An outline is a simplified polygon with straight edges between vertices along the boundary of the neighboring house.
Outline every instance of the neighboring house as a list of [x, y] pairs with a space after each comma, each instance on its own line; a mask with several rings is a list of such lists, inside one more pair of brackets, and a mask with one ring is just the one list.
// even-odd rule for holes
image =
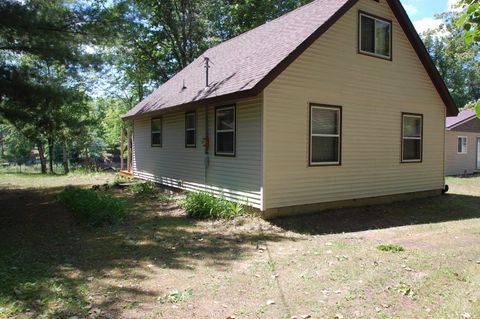
[[[174, 187], [194, 191], [207, 190], [234, 200], [241, 200], [262, 211], [267, 218], [300, 213], [309, 213], [332, 207], [373, 203], [438, 194], [444, 189], [445, 116], [455, 116], [459, 112], [399, 0], [318, 0], [210, 49], [128, 112], [124, 118], [133, 121], [133, 176]], [[208, 86], [206, 80], [206, 69], [209, 73]]]
[[462, 175], [471, 174], [476, 172], [480, 172], [480, 120], [476, 115], [475, 110], [466, 110], [459, 113], [457, 117], [447, 118], [446, 125], [446, 175]]

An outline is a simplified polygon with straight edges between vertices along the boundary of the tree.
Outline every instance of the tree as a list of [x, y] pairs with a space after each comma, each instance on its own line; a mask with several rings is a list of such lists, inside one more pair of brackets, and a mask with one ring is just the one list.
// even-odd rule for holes
[[480, 4], [479, 0], [460, 0], [459, 7], [462, 7], [463, 11], [462, 15], [457, 19], [457, 25], [462, 26], [465, 31], [465, 41], [469, 44], [476, 43], [480, 42]]
[[464, 40], [465, 31], [456, 24], [458, 17], [457, 13], [450, 12], [438, 15], [444, 22], [438, 29], [429, 31], [423, 35], [424, 42], [434, 62], [445, 81], [447, 86], [450, 90], [456, 104], [461, 108], [471, 105], [480, 98], [480, 47], [477, 45], [467, 45]]

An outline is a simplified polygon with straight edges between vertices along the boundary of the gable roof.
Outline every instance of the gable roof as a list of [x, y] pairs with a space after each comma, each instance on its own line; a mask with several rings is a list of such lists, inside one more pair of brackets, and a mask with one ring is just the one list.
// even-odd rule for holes
[[447, 129], [451, 129], [471, 120], [477, 118], [475, 110], [471, 109], [469, 109], [461, 112], [455, 117], [447, 117], [446, 122], [446, 127]]
[[[203, 54], [130, 110], [123, 118], [127, 119], [139, 115], [161, 111], [172, 107], [196, 105], [206, 101], [217, 102], [258, 95], [283, 71], [355, 4], [359, 0], [317, 0], [209, 49]], [[386, 0], [414, 48], [442, 99], [446, 107], [448, 116], [456, 116], [458, 110], [445, 84], [402, 6], [398, 0]], [[205, 56], [212, 61], [213, 66], [210, 72], [211, 80], [206, 88], [204, 61]]]

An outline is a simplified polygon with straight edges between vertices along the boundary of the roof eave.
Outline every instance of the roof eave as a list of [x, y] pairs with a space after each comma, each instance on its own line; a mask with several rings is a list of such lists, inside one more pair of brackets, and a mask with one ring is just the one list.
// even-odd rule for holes
[[428, 74], [443, 101], [447, 110], [447, 116], [457, 116], [459, 112], [457, 107], [442, 77], [436, 67], [418, 34], [414, 26], [403, 7], [398, 0], [386, 0], [403, 30], [417, 54]]

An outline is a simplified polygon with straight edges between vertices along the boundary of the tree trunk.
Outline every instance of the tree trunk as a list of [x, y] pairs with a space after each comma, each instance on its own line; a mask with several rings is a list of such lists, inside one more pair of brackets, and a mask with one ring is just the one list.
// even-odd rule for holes
[[5, 156], [4, 147], [4, 135], [2, 130], [0, 128], [0, 158], [4, 158], [5, 157], [4, 154]]
[[64, 139], [63, 144], [63, 160], [64, 174], [68, 174], [69, 172], [69, 161], [68, 152], [67, 143]]
[[45, 156], [45, 152], [43, 144], [41, 143], [42, 142], [38, 143], [38, 148], [41, 165], [41, 172], [42, 174], [46, 174], [47, 172], [46, 161]]
[[53, 138], [48, 138], [49, 157], [49, 165], [50, 173], [52, 174], [54, 173], [53, 160], [54, 150], [53, 152], [54, 143]]

